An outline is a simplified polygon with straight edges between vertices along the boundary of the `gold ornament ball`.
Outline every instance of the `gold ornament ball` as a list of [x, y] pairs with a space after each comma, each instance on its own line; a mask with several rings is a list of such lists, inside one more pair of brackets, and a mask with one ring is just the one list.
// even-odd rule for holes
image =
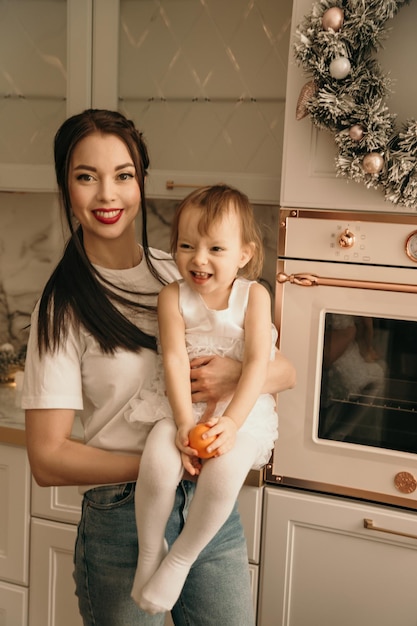
[[364, 171], [370, 174], [376, 174], [380, 173], [384, 165], [384, 161], [383, 157], [380, 153], [372, 152], [365, 155], [362, 162]]
[[343, 10], [338, 7], [331, 7], [324, 12], [322, 19], [322, 25], [324, 30], [328, 30], [331, 29], [336, 32], [340, 30], [343, 24], [344, 20], [344, 14]]
[[354, 124], [349, 130], [349, 135], [352, 140], [358, 142], [363, 138], [364, 134], [364, 130], [363, 126], [359, 124]]

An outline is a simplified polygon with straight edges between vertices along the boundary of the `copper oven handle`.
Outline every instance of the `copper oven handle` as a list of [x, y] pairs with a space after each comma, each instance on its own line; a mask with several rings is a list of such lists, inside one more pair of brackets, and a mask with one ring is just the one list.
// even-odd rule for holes
[[417, 539], [417, 535], [402, 532], [375, 526], [373, 520], [365, 517], [364, 522], [364, 528], [367, 529], [385, 533], [392, 534], [399, 536], [413, 539]]
[[302, 273], [289, 275], [281, 272], [277, 274], [276, 278], [279, 283], [284, 283], [289, 282], [296, 285], [309, 287], [314, 286], [329, 286], [364, 289], [398, 292], [411, 293], [417, 293], [417, 285], [379, 282], [338, 278], [334, 278], [320, 277], [315, 275]]

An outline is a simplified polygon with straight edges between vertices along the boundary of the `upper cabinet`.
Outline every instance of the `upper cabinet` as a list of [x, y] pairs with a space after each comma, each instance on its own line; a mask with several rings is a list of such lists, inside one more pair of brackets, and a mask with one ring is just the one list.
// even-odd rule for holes
[[286, 80], [292, 1], [260, 0], [249, 3], [245, 0], [231, 0], [227, 2], [187, 0], [109, 0], [97, 3], [95, 13], [96, 27], [102, 35], [109, 30], [102, 43], [109, 51], [95, 49], [94, 80], [97, 103], [104, 102], [116, 107], [133, 120], [143, 132], [148, 144], [151, 163], [148, 192], [151, 196], [177, 198], [184, 196], [191, 187], [223, 181], [241, 187], [255, 202], [278, 203], [279, 195]]
[[52, 144], [54, 132], [66, 116], [89, 106], [117, 109], [133, 120], [143, 132], [149, 148], [151, 164], [148, 182], [148, 196], [180, 199], [193, 187], [222, 181], [238, 186], [249, 195], [253, 203], [279, 203], [286, 81], [292, 0], [259, 0], [249, 3], [245, 0], [230, 0], [225, 3], [214, 0], [38, 0], [19, 1], [7, 0], [1, 4], [0, 45], [3, 49], [0, 94], [7, 112], [1, 118], [0, 169], [0, 189], [19, 190], [47, 190], [55, 188], [52, 166]]
[[[296, 119], [297, 106], [302, 87], [312, 79], [296, 61], [293, 45], [301, 39], [295, 34], [305, 17], [309, 17], [315, 7], [316, 15], [330, 5], [326, 3], [319, 4], [310, 0], [294, 0], [291, 31], [287, 83], [281, 198], [281, 205], [287, 207], [307, 207], [342, 210], [396, 212], [406, 213], [415, 212], [415, 208], [409, 208], [385, 199], [384, 188], [367, 188], [362, 182], [358, 183], [348, 177], [337, 176], [335, 162], [338, 152], [334, 134], [326, 128], [319, 131], [308, 115], [300, 119]], [[381, 68], [383, 75], [391, 79], [393, 93], [388, 95], [384, 102], [392, 114], [396, 115], [394, 134], [398, 132], [404, 122], [417, 115], [417, 87], [410, 83], [412, 68], [411, 59], [415, 58], [417, 47], [416, 40], [412, 30], [417, 18], [417, 3], [406, 3], [396, 15], [385, 23], [387, 38], [383, 40], [383, 48], [373, 55]], [[357, 3], [358, 12], [363, 10], [366, 17], [366, 3]], [[330, 103], [332, 96], [323, 92], [320, 97]], [[334, 38], [343, 41], [343, 26]], [[376, 148], [386, 158], [388, 151], [381, 148], [376, 142]], [[416, 158], [414, 153], [402, 161], [409, 161]], [[388, 4], [381, 2], [384, 6], [388, 11]], [[306, 46], [312, 44], [305, 39]], [[353, 112], [358, 112], [358, 106]]]
[[53, 168], [53, 137], [58, 127], [67, 116], [88, 106], [91, 100], [91, 58], [92, 0], [3, 0], [0, 7], [0, 189], [8, 191], [49, 191], [55, 189], [55, 178]]

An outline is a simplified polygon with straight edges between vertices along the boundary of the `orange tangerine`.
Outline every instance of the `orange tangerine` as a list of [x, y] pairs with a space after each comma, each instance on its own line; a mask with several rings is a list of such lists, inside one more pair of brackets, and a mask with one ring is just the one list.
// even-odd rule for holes
[[189, 445], [197, 451], [200, 458], [209, 458], [213, 457], [217, 453], [215, 451], [208, 453], [206, 449], [216, 438], [216, 436], [210, 437], [206, 439], [202, 439], [202, 434], [208, 431], [211, 427], [206, 425], [205, 423], [198, 423], [189, 433]]

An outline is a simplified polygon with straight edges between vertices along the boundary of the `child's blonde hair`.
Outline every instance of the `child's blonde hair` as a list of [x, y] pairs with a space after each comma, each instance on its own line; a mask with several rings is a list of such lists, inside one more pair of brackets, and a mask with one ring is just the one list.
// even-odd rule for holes
[[254, 216], [253, 208], [247, 196], [238, 190], [225, 184], [216, 185], [199, 188], [185, 197], [177, 207], [172, 224], [170, 247], [174, 258], [177, 250], [179, 221], [182, 213], [186, 208], [193, 207], [203, 210], [198, 226], [199, 233], [203, 235], [208, 233], [213, 225], [227, 212], [234, 210], [240, 218], [242, 245], [254, 244], [252, 257], [247, 264], [239, 273], [250, 280], [256, 280], [261, 276], [264, 260], [264, 251], [261, 234]]

